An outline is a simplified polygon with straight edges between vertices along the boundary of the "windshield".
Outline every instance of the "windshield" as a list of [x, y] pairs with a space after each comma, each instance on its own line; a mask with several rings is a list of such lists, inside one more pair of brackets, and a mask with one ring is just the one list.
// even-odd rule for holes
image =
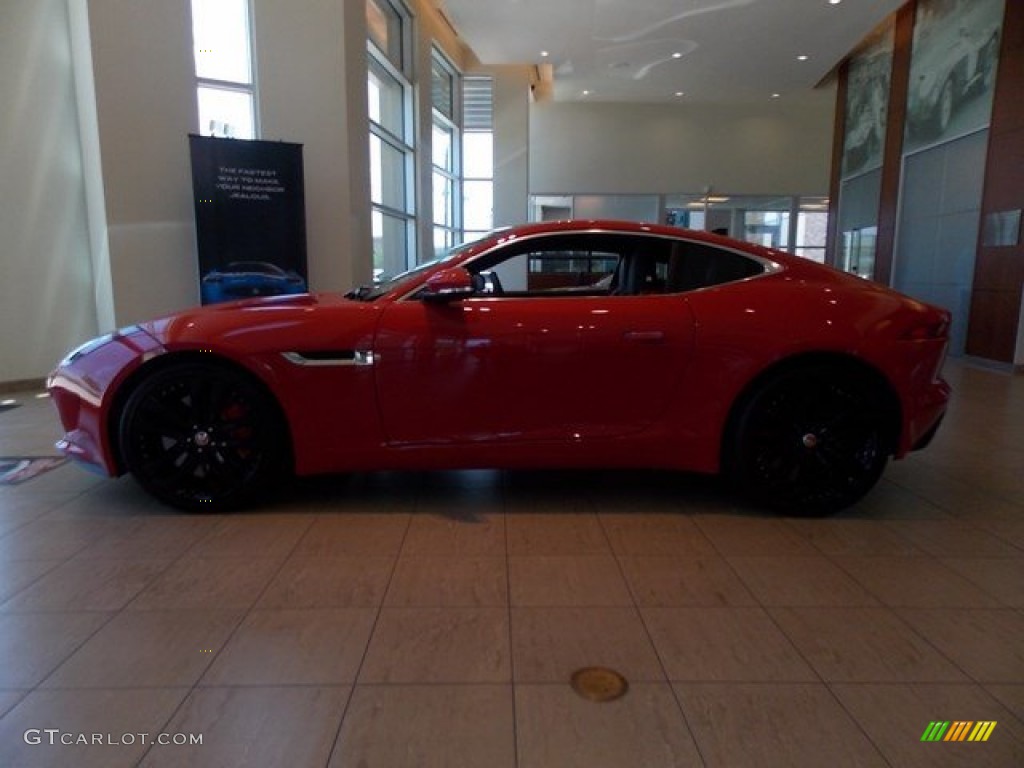
[[362, 285], [345, 294], [346, 298], [362, 301], [372, 301], [388, 293], [404, 284], [410, 284], [423, 273], [443, 263], [453, 260], [481, 240], [478, 239], [455, 247], [438, 258], [421, 264], [409, 270], [393, 276], [382, 275], [374, 278], [373, 282]]

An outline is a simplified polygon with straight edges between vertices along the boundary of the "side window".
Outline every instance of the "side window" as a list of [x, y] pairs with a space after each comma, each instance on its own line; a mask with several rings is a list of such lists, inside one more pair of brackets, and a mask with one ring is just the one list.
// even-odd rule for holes
[[682, 241], [677, 241], [673, 246], [668, 272], [669, 291], [676, 292], [690, 291], [744, 279], [763, 273], [765, 268], [760, 262], [737, 253], [702, 243]]
[[607, 236], [580, 236], [566, 235], [525, 242], [486, 257], [470, 265], [470, 270], [480, 276], [479, 282], [481, 293], [514, 297], [593, 296], [609, 295], [616, 291], [628, 252], [626, 239]]
[[515, 297], [637, 295], [680, 293], [744, 279], [762, 273], [765, 267], [756, 260], [731, 251], [702, 243], [661, 237], [587, 233], [552, 236], [512, 244], [477, 260], [467, 266], [477, 277], [480, 292], [487, 295]]

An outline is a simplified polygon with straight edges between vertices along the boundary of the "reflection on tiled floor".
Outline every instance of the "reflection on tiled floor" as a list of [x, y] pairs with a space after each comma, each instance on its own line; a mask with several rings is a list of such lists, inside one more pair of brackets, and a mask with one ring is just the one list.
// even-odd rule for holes
[[[948, 372], [957, 394], [946, 424], [929, 450], [891, 465], [878, 489], [855, 508], [827, 520], [784, 519], [741, 505], [706, 478], [639, 472], [508, 472], [382, 473], [302, 481], [264, 508], [227, 516], [184, 515], [155, 504], [129, 479], [108, 481], [66, 465], [0, 494], [0, 766], [286, 766], [290, 768], [505, 766], [1022, 766], [1024, 758], [1024, 379], [953, 363]], [[25, 393], [21, 407], [0, 413], [0, 455], [47, 455], [59, 429], [50, 404]], [[631, 682], [625, 697], [605, 704], [583, 700], [568, 685], [573, 670], [594, 665], [613, 667]], [[985, 743], [921, 743], [921, 734], [935, 720], [993, 720], [998, 724]], [[152, 744], [159, 733], [203, 744]]]

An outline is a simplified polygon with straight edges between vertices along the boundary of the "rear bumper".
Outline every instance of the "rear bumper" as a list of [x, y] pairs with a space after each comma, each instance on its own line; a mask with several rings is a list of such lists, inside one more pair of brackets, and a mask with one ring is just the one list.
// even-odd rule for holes
[[938, 378], [916, 399], [913, 410], [910, 415], [905, 436], [900, 454], [920, 450], [929, 445], [936, 434], [945, 415], [952, 389], [944, 379]]

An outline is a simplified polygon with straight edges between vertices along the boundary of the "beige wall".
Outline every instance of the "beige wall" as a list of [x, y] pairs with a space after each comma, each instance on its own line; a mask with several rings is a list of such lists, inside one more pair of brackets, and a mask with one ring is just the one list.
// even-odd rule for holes
[[67, 0], [3, 0], [0, 4], [0, 184], [0, 383], [44, 376], [68, 349], [97, 332], [82, 154], [79, 137]]
[[530, 111], [529, 191], [533, 194], [591, 194], [698, 193], [707, 187], [736, 194], [826, 194], [829, 185], [834, 95], [826, 92], [812, 106], [794, 107], [781, 102], [755, 106], [684, 105], [581, 103], [536, 103]]

